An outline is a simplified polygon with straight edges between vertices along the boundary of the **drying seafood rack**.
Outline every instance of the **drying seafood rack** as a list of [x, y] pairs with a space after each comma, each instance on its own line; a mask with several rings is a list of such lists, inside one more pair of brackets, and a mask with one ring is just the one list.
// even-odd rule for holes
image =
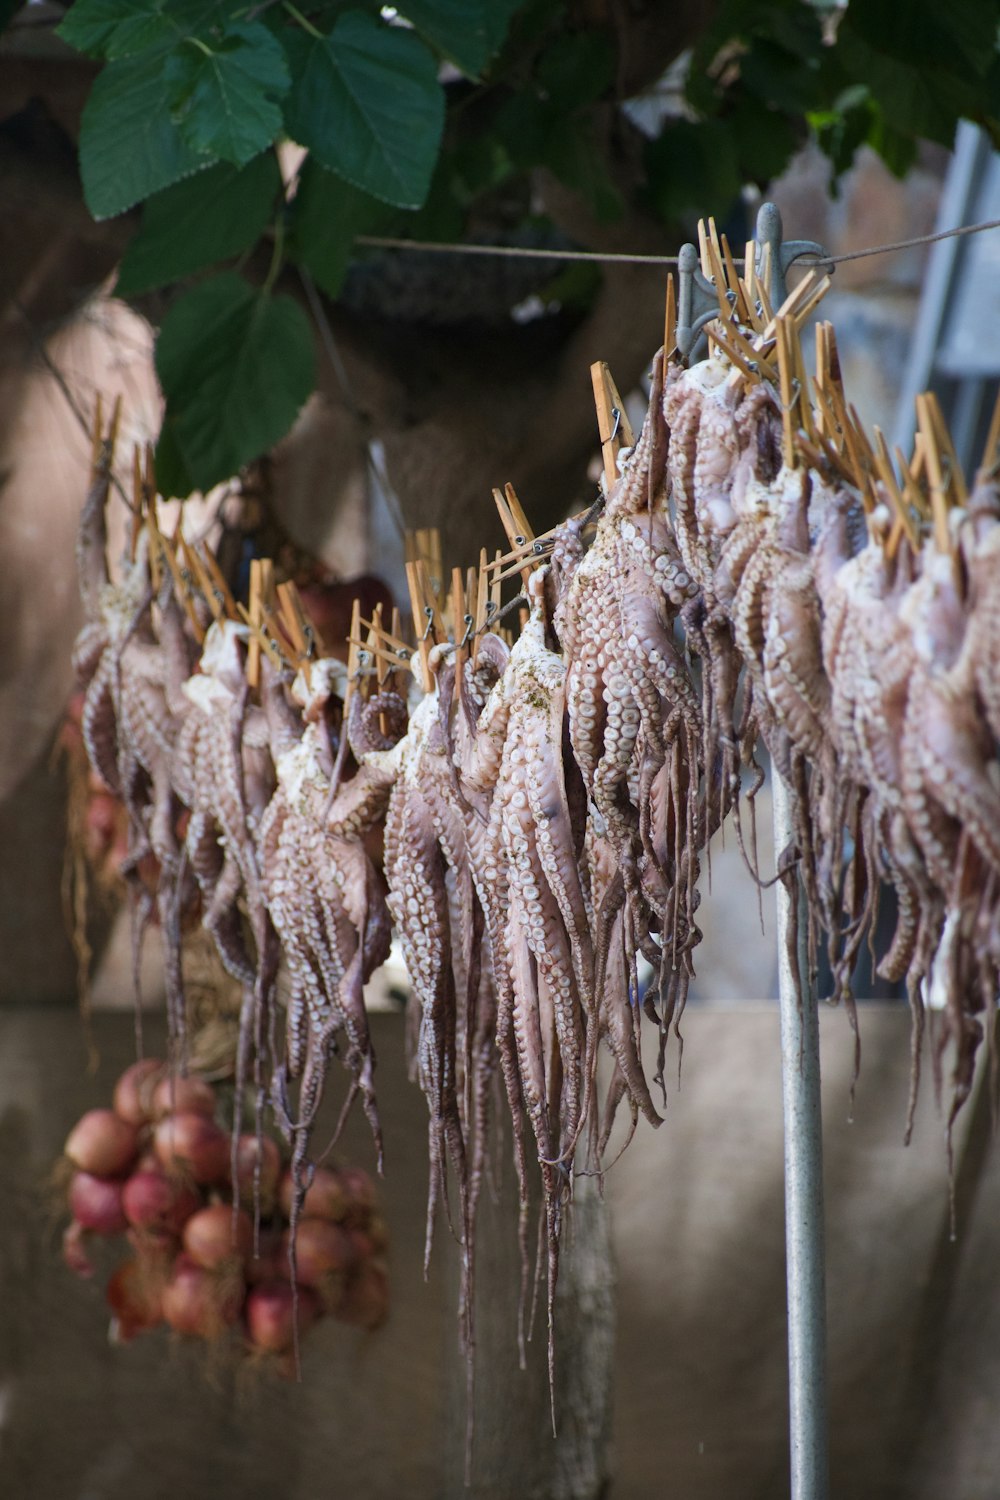
[[[462, 1131], [473, 1131], [481, 1171], [486, 1116], [455, 1090], [458, 1024], [449, 924], [433, 902], [449, 902], [444, 862], [456, 878], [472, 879], [491, 952], [518, 958], [517, 974], [504, 967], [509, 1001], [502, 1039], [499, 1014], [485, 1005], [485, 1038], [496, 1032], [517, 1141], [526, 1127], [522, 1084], [535, 1108], [530, 1124], [540, 1147], [549, 1256], [549, 1381], [552, 1372], [552, 1299], [559, 1256], [558, 1168], [575, 1149], [592, 1101], [577, 1091], [559, 1157], [545, 1117], [547, 1091], [536, 974], [527, 955], [549, 943], [543, 922], [528, 948], [523, 925], [541, 908], [534, 880], [550, 882], [556, 951], [561, 943], [586, 970], [588, 915], [558, 867], [560, 845], [575, 872], [578, 857], [566, 788], [552, 787], [525, 772], [526, 748], [563, 743], [564, 664], [545, 642], [546, 577], [571, 578], [559, 606], [570, 635], [585, 608], [601, 613], [601, 582], [611, 566], [633, 581], [632, 614], [607, 614], [594, 638], [606, 642], [605, 702], [621, 699], [623, 679], [636, 703], [608, 721], [603, 799], [610, 818], [626, 724], [663, 711], [664, 700], [683, 713], [693, 690], [671, 663], [675, 649], [658, 614], [656, 628], [646, 633], [642, 608], [661, 593], [675, 616], [697, 595], [700, 562], [669, 540], [669, 520], [661, 516], [656, 568], [663, 582], [643, 578], [653, 557], [653, 481], [664, 462], [666, 358], [676, 348], [682, 365], [672, 375], [719, 373], [691, 358], [706, 336], [732, 368], [726, 391], [747, 380], [753, 414], [767, 406], [766, 450], [795, 470], [797, 452], [809, 467], [845, 478], [865, 511], [869, 537], [891, 560], [904, 537], [915, 552], [921, 527], [933, 521], [933, 557], [951, 552], [952, 520], [969, 496], [934, 397], [918, 397], [919, 431], [911, 467], [900, 454], [902, 493], [882, 433], [869, 444], [841, 385], [832, 324], [817, 326], [817, 377], [811, 383], [802, 361], [801, 326], [831, 284], [815, 242], [786, 240], [774, 205], [763, 205], [742, 276], [711, 219], [679, 256], [679, 279], [668, 278], [664, 354], [653, 365], [652, 417], [637, 440], [606, 364], [591, 366], [604, 469], [601, 498], [583, 513], [536, 537], [511, 484], [492, 492], [511, 550], [476, 568], [444, 568], [436, 530], [406, 534], [411, 633], [394, 608], [387, 629], [378, 604], [367, 621], [356, 598], [347, 642], [347, 661], [324, 653], [292, 581], [280, 582], [267, 558], [250, 563], [248, 607], [235, 601], [205, 539], [190, 544], [178, 523], [171, 539], [158, 523], [154, 473], [135, 456], [130, 547], [114, 584], [107, 573], [105, 510], [119, 411], [105, 437], [97, 408], [91, 488], [80, 524], [81, 590], [88, 616], [75, 650], [79, 675], [87, 682], [81, 725], [90, 762], [105, 784], [120, 787], [137, 841], [130, 843], [131, 873], [151, 853], [159, 919], [167, 941], [166, 991], [178, 1058], [184, 1051], [181, 912], [197, 877], [201, 917], [227, 967], [243, 985], [237, 1095], [241, 1097], [252, 1063], [258, 1112], [268, 1096], [282, 1130], [295, 1140], [296, 1186], [304, 1193], [309, 1131], [321, 1096], [329, 1045], [341, 1032], [349, 1039], [352, 1080], [341, 1119], [359, 1093], [381, 1151], [362, 985], [387, 950], [391, 924], [411, 943], [415, 996], [430, 1000], [429, 1045], [438, 1046], [446, 1064], [420, 1077], [431, 1108], [432, 1156], [428, 1227], [447, 1171], [445, 1147], [464, 1194], [471, 1192]], [[827, 1395], [818, 1004], [814, 971], [816, 912], [822, 915], [794, 763], [771, 742], [784, 1120], [791, 1500], [827, 1500]], [[617, 930], [618, 1010], [607, 1013], [619, 1077], [609, 1090], [604, 1131], [628, 1092], [635, 1130], [639, 1110], [659, 1122], [621, 1024], [641, 994], [633, 954], [625, 971], [626, 854], [611, 877], [606, 842], [594, 854], [601, 894], [593, 900], [605, 927], [598, 996], [602, 995]], [[660, 1081], [667, 1032], [686, 993], [697, 861], [676, 852], [668, 955], [672, 960], [661, 1012]], [[470, 680], [493, 718], [466, 717], [475, 728], [465, 787], [473, 798], [502, 779], [502, 816], [485, 841], [473, 805], [457, 795], [457, 764], [445, 730]], [[264, 1026], [282, 947], [293, 985], [286, 1006], [287, 1048], [265, 1077], [257, 1031]], [[678, 449], [676, 527], [689, 526], [692, 433], [702, 429], [701, 402], [669, 417]], [[661, 797], [659, 838], [697, 850], [690, 795], [682, 815], [679, 748]], [[537, 844], [512, 910], [497, 914], [490, 884], [502, 860], [519, 862], [523, 807]], [[980, 1025], [975, 1005], [961, 1012], [952, 1119], [967, 1090]], [[739, 792], [733, 725], [718, 725], [721, 791], [716, 828]], [[462, 1324], [470, 1381], [473, 1210], [464, 1196]], [[388, 865], [383, 896], [359, 835], [384, 822]], [[753, 598], [739, 608], [739, 652], [766, 673], [769, 659], [752, 637]], [[830, 717], [800, 692], [812, 721], [800, 732], [807, 756], [830, 739]], [[977, 484], [987, 480], [995, 507], [999, 402]], [[657, 664], [666, 688], [653, 675], [634, 686], [622, 661], [630, 652]], [[871, 905], [857, 912], [850, 897], [853, 947], [842, 947], [842, 989]], [[905, 959], [920, 984], [929, 973], [934, 926], [926, 943]], [[586, 672], [574, 678], [584, 757], [588, 756]], [[523, 1276], [528, 1284], [523, 1145], [518, 1146]], [[786, 298], [785, 273], [802, 255], [815, 266]], [[774, 669], [794, 684], [812, 670], [807, 654]], [[566, 952], [545, 983], [573, 994]], [[522, 997], [521, 1024], [536, 1027], [513, 1051], [514, 999]], [[323, 707], [332, 696], [340, 705], [335, 749]], [[726, 561], [759, 588], [744, 554], [731, 550]], [[501, 606], [501, 582], [519, 575], [523, 593]], [[559, 1037], [559, 1067], [585, 1039]], [[785, 625], [779, 613], [772, 666], [785, 651]], [[138, 918], [147, 922], [154, 897], [139, 888]], [[517, 642], [501, 621], [517, 609], [522, 623]], [[299, 1081], [298, 1120], [291, 1114], [286, 1083]], [[360, 767], [343, 783], [346, 748], [351, 745]], [[990, 871], [1000, 872], [1000, 844], [987, 840]], [[996, 796], [976, 826], [997, 826]], [[977, 1009], [993, 1002], [997, 962]], [[782, 544], [763, 547], [761, 568], [770, 568]], [[649, 509], [649, 535], [640, 534], [632, 518]], [[466, 1046], [481, 1023], [464, 1016]], [[580, 533], [599, 527], [584, 555]], [[419, 799], [435, 797], [437, 823]], [[793, 600], [803, 586], [783, 574]], [[755, 519], [757, 499], [745, 504], [744, 519]], [[919, 774], [934, 776], [941, 753]], [[957, 918], [944, 931], [958, 944]]]

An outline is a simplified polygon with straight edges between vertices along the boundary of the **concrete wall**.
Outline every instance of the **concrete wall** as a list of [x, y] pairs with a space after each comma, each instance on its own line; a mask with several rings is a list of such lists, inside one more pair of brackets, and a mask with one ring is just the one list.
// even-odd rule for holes
[[[385, 1330], [370, 1337], [327, 1323], [309, 1335], [302, 1387], [219, 1368], [160, 1333], [111, 1349], [100, 1286], [78, 1282], [62, 1267], [48, 1175], [66, 1132], [83, 1109], [106, 1101], [114, 1074], [132, 1055], [128, 1016], [97, 1017], [101, 1070], [88, 1078], [79, 1021], [71, 1010], [0, 1011], [0, 1494], [39, 1500], [226, 1500], [315, 1500], [328, 1495], [435, 1497], [462, 1494], [454, 1283], [444, 1240], [425, 1284], [421, 1269], [425, 1168], [425, 1104], [403, 1075], [401, 1023], [390, 1014], [375, 1017], [389, 1166], [383, 1195], [391, 1233], [392, 1316]], [[607, 1180], [618, 1286], [613, 1489], [616, 1500], [640, 1500], [662, 1491], [694, 1500], [770, 1500], [787, 1492], [782, 1198], [777, 1019], [773, 1006], [693, 1006], [687, 1018], [683, 1079], [658, 1133], [645, 1128]], [[853, 1124], [847, 1119], [851, 1046], [844, 1014], [822, 1013], [833, 1429], [833, 1493], [861, 1500], [979, 1500], [996, 1495], [1000, 1456], [996, 1404], [1000, 1359], [1000, 1301], [994, 1289], [1000, 1228], [1000, 1182], [985, 1090], [967, 1109], [957, 1139], [958, 1239], [950, 1242], [943, 1134], [927, 1076], [912, 1147], [901, 1145], [908, 1078], [908, 1024], [904, 1008], [871, 1006], [862, 1013], [864, 1059]], [[524, 1380], [488, 1352], [504, 1327], [511, 1353], [515, 1311], [483, 1269], [479, 1296], [487, 1353], [480, 1367], [481, 1401], [494, 1412], [481, 1433], [477, 1496], [544, 1495], [545, 1434], [531, 1429], [539, 1367]], [[368, 1165], [364, 1129], [355, 1126], [347, 1149]], [[491, 1240], [484, 1247], [484, 1266], [509, 1254]], [[563, 1327], [563, 1355], [571, 1360], [575, 1330]]]

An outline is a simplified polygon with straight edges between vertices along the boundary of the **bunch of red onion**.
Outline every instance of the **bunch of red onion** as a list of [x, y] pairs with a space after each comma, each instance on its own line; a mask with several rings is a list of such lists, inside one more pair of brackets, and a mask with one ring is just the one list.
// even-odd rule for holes
[[113, 1269], [107, 1287], [114, 1339], [122, 1342], [164, 1323], [177, 1333], [207, 1340], [239, 1336], [247, 1349], [285, 1357], [293, 1347], [296, 1321], [300, 1335], [324, 1313], [369, 1330], [383, 1323], [388, 1305], [384, 1226], [377, 1215], [374, 1188], [369, 1176], [357, 1167], [317, 1168], [299, 1219], [295, 1245], [295, 1283], [291, 1279], [289, 1216], [292, 1196], [291, 1175], [274, 1140], [245, 1133], [237, 1139], [235, 1193], [230, 1134], [216, 1121], [216, 1091], [202, 1078], [172, 1076], [160, 1061], [148, 1058], [129, 1067], [117, 1081], [112, 1109], [92, 1109], [79, 1120], [66, 1141], [65, 1154], [71, 1171], [67, 1195], [72, 1218], [62, 1240], [65, 1262], [81, 1277], [96, 1274], [90, 1255], [93, 1238], [126, 1237], [131, 1253]]

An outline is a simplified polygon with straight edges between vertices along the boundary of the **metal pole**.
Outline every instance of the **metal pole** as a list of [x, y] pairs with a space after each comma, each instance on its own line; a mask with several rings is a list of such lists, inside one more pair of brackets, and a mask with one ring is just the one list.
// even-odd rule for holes
[[[780, 880], [776, 885], [778, 966], [783, 1095], [789, 1386], [789, 1421], [792, 1500], [826, 1500], [829, 1494], [824, 1225], [819, 1043], [817, 1001], [804, 982], [800, 993], [786, 939], [793, 900], [801, 900], [801, 891], [790, 892]], [[791, 840], [792, 826], [789, 790], [780, 774], [772, 767], [773, 818], [776, 858]], [[805, 968], [797, 955], [800, 976]]]
[[[796, 879], [789, 890], [781, 880], [776, 885], [776, 914], [783, 1095], [791, 1500], [828, 1500], [829, 1489], [824, 1227], [819, 1039], [816, 996], [812, 994], [802, 948], [791, 952], [787, 938], [793, 914], [791, 902], [803, 903], [801, 887]], [[771, 245], [769, 296], [776, 311], [786, 298], [786, 271], [802, 253], [825, 254], [814, 241], [784, 241], [781, 216], [775, 204], [763, 203], [755, 225], [758, 246]], [[775, 858], [779, 858], [794, 836], [789, 788], [772, 763], [772, 785]], [[801, 936], [805, 922], [799, 921], [796, 929]]]

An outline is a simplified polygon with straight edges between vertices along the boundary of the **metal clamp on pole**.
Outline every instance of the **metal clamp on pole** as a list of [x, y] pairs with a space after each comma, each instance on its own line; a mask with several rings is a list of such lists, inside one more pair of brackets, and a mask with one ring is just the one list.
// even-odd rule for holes
[[758, 270], [762, 262], [763, 249], [765, 245], [770, 247], [770, 282], [767, 293], [776, 312], [787, 297], [787, 271], [794, 261], [804, 255], [810, 255], [823, 262], [828, 261], [828, 251], [816, 241], [798, 240], [783, 241], [782, 236], [782, 221], [779, 209], [774, 203], [764, 202], [759, 209], [756, 224], [756, 241], [758, 248]]
[[[779, 880], [775, 886], [783, 1090], [789, 1381], [789, 1420], [792, 1500], [827, 1500], [829, 1487], [825, 1260], [820, 1073], [817, 998], [811, 991], [807, 969], [800, 952], [795, 974], [787, 941], [790, 924], [797, 920], [790, 903], [805, 900], [798, 880], [789, 887]], [[782, 222], [776, 205], [764, 203], [757, 218], [758, 271], [762, 266], [764, 245], [770, 245], [770, 299], [776, 311], [788, 295], [784, 276], [792, 262], [804, 253], [825, 257], [826, 251], [813, 241], [782, 241]], [[773, 816], [775, 855], [778, 861], [794, 836], [789, 788], [772, 763]]]
[[719, 315], [718, 298], [712, 285], [701, 272], [698, 251], [692, 243], [685, 243], [678, 253], [678, 307], [676, 333], [676, 345], [678, 352], [686, 363], [690, 361], [701, 333], [706, 324]]

